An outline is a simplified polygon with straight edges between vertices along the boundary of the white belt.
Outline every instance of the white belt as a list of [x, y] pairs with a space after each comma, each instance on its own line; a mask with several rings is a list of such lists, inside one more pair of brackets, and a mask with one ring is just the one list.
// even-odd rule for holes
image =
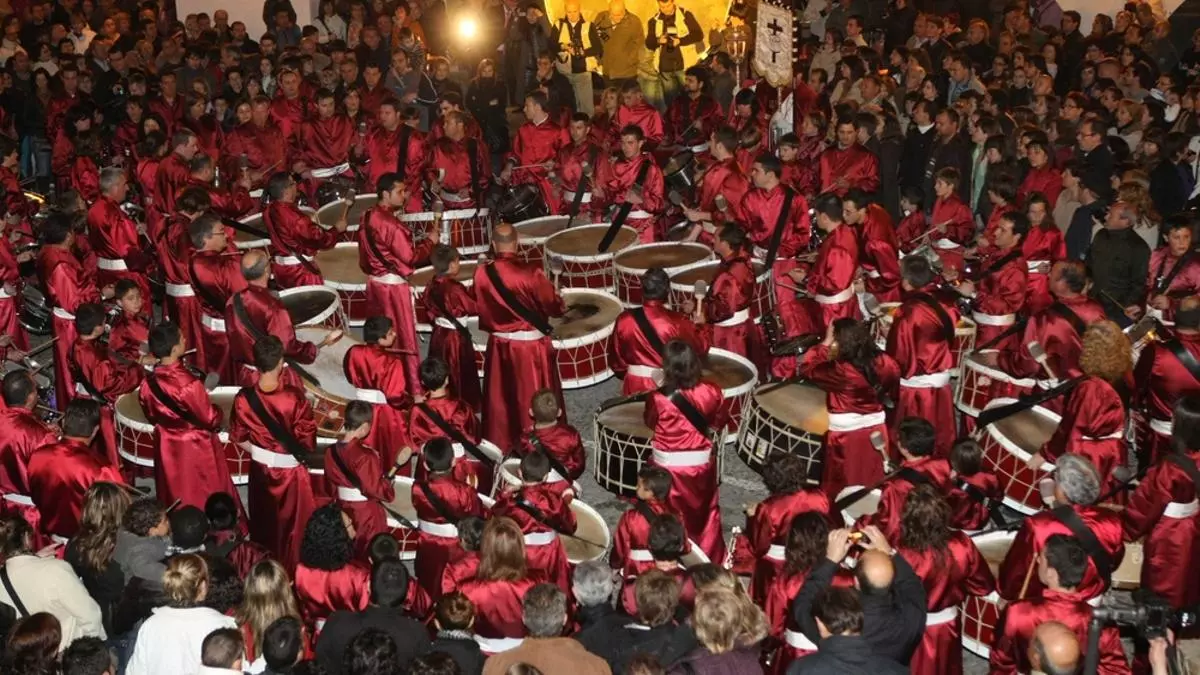
[[557, 533], [549, 531], [541, 532], [528, 533], [524, 535], [524, 542], [526, 546], [542, 546], [549, 545], [555, 542], [558, 537]]
[[187, 284], [181, 284], [165, 283], [165, 291], [168, 296], [177, 298], [194, 297], [195, 293], [191, 285]]
[[261, 188], [252, 190], [248, 193], [251, 198], [257, 199], [261, 199], [265, 191]]
[[213, 317], [204, 313], [201, 317], [201, 322], [204, 327], [214, 332], [226, 332], [226, 327], [225, 320], [222, 318]]
[[[590, 203], [592, 200], [592, 192], [583, 192], [580, 202], [582, 204]], [[564, 192], [562, 197], [564, 201], [573, 201], [577, 194], [573, 192]]]
[[1080, 439], [1088, 441], [1096, 441], [1118, 439], [1123, 438], [1125, 434], [1123, 429], [1120, 429], [1109, 434], [1097, 437], [1081, 435]]
[[750, 316], [748, 308], [736, 312], [728, 319], [714, 323], [714, 325], [722, 327], [731, 327], [739, 325], [749, 320]]
[[1046, 380], [1040, 379], [1036, 379], [1035, 381], [1038, 388], [1043, 390], [1047, 390], [1052, 389], [1057, 386], [1062, 382], [1056, 379]]
[[882, 278], [882, 274], [878, 270], [874, 269], [865, 269], [866, 274], [867, 278], [876, 279]]
[[919, 375], [900, 379], [900, 386], [912, 388], [934, 389], [947, 386], [950, 382], [951, 376], [951, 370]]
[[417, 524], [420, 531], [433, 536], [445, 538], [458, 539], [458, 528], [453, 524], [447, 523], [439, 523], [421, 520], [418, 520]]
[[434, 319], [434, 325], [447, 329], [452, 330], [457, 330], [457, 327], [449, 319], [442, 317], [438, 317]]
[[369, 403], [385, 405], [389, 402], [386, 396], [382, 391], [375, 389], [355, 389], [356, 400], [364, 401]]
[[1200, 500], [1194, 499], [1189, 503], [1173, 502], [1168, 503], [1163, 512], [1163, 517], [1175, 519], [1182, 519], [1189, 518], [1200, 512]]
[[707, 465], [711, 458], [711, 450], [675, 451], [666, 452], [656, 449], [653, 452], [653, 459], [655, 463], [668, 468], [674, 467], [679, 468]]
[[16, 297], [13, 293], [8, 292], [3, 285], [0, 285], [0, 299], [6, 299]]
[[13, 493], [3, 495], [3, 499], [11, 503], [26, 506], [34, 506], [34, 502], [30, 496]]
[[337, 496], [339, 500], [346, 502], [363, 502], [367, 501], [367, 497], [358, 488], [339, 486], [337, 489]]
[[958, 616], [958, 606], [951, 606], [938, 611], [927, 613], [926, 626], [932, 626], [946, 624], [956, 620]]
[[647, 219], [655, 217], [653, 215], [643, 210], [634, 210], [629, 213], [627, 217], [629, 218], [642, 219]]
[[240, 444], [242, 448], [250, 452], [252, 460], [269, 468], [278, 468], [283, 469], [296, 468], [300, 466], [299, 462], [290, 454], [277, 453], [258, 446], [247, 441]]
[[1027, 260], [1027, 271], [1030, 273], [1035, 273], [1044, 274], [1043, 272], [1039, 272], [1039, 268], [1045, 265], [1049, 265], [1051, 261], [1047, 260]]
[[962, 248], [960, 244], [947, 238], [941, 238], [932, 243], [935, 248], [946, 250]]
[[633, 549], [629, 551], [627, 558], [629, 561], [640, 562], [653, 562], [654, 560], [653, 556], [648, 549]]
[[830, 413], [828, 430], [838, 432], [849, 432], [886, 424], [886, 416], [884, 411], [873, 413], [866, 414], [854, 413]]
[[539, 340], [546, 336], [538, 330], [525, 330], [527, 331], [504, 332], [494, 332], [492, 335], [499, 338], [518, 341], [534, 341]]
[[494, 654], [504, 652], [516, 648], [522, 644], [524, 638], [486, 638], [475, 634], [474, 638], [481, 650], [490, 654]]
[[782, 545], [776, 544], [772, 544], [768, 550], [765, 557], [770, 560], [783, 562], [785, 559], [786, 548]]
[[387, 285], [406, 285], [407, 281], [405, 278], [397, 274], [391, 273], [386, 274], [370, 276], [368, 280]]
[[854, 296], [854, 288], [851, 286], [831, 296], [816, 294], [813, 295], [814, 300], [823, 305], [829, 305], [838, 304], [846, 301]]
[[1153, 418], [1149, 418], [1149, 426], [1151, 430], [1160, 435], [1171, 437], [1172, 433], [1172, 428], [1173, 422], [1170, 420], [1162, 420]]
[[52, 311], [53, 315], [61, 319], [72, 321], [76, 318], [74, 315], [59, 307], [54, 307]]
[[654, 367], [638, 364], [632, 364], [627, 367], [627, 374], [635, 377], [652, 378], [657, 378], [662, 376], [663, 372], [661, 368]]
[[785, 630], [784, 640], [792, 648], [805, 651], [817, 651], [818, 647], [801, 632], [790, 630]]
[[126, 262], [121, 259], [113, 259], [98, 257], [97, 260], [97, 268], [107, 271], [127, 271], [128, 269]]
[[[276, 264], [287, 266], [302, 265], [302, 258], [297, 256], [275, 256], [273, 259]], [[307, 258], [303, 258], [303, 261], [311, 262], [311, 259]]]
[[465, 197], [457, 195], [459, 194], [447, 192], [443, 190], [440, 194], [443, 201], [459, 204], [470, 202], [472, 199], [469, 195]]
[[350, 165], [347, 161], [343, 163], [332, 167], [313, 169], [310, 172], [313, 178], [321, 179], [328, 178], [339, 175], [350, 170]]
[[977, 324], [989, 326], [1009, 326], [1015, 323], [1016, 318], [1016, 314], [996, 315], [985, 314], [980, 312], [973, 312], [973, 318]]

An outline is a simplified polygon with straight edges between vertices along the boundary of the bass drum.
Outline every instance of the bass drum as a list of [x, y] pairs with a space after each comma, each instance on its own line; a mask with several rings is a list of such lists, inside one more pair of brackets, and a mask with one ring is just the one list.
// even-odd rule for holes
[[25, 284], [22, 288], [22, 299], [20, 317], [20, 322], [24, 329], [31, 335], [46, 336], [51, 334], [51, 309], [47, 304], [45, 296], [41, 290], [31, 284]]
[[513, 223], [546, 216], [550, 213], [543, 195], [536, 185], [530, 184], [522, 184], [509, 187], [506, 192], [502, 193], [497, 211], [501, 221]]
[[694, 153], [690, 150], [684, 150], [673, 155], [667, 162], [663, 169], [664, 181], [668, 192], [673, 191], [683, 194], [690, 194], [694, 186], [694, 179], [696, 166]]

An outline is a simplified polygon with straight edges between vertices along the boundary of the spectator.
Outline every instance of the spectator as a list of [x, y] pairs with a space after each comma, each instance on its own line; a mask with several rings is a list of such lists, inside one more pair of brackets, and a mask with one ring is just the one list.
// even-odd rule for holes
[[594, 652], [606, 659], [614, 672], [628, 672], [629, 666], [638, 655], [651, 655], [661, 663], [674, 663], [697, 647], [696, 639], [691, 628], [676, 621], [681, 612], [680, 599], [682, 583], [674, 576], [657, 569], [652, 569], [639, 575], [634, 583], [635, 599], [638, 615], [613, 635], [613, 639], [602, 646], [600, 652]]
[[131, 499], [127, 489], [112, 483], [94, 483], [86, 492], [79, 533], [68, 542], [64, 558], [83, 582], [89, 594], [100, 606], [106, 632], [111, 633], [113, 612], [120, 601], [126, 584], [125, 574], [120, 565], [113, 557], [121, 530], [121, 524], [131, 504]]
[[118, 665], [113, 653], [102, 639], [94, 637], [84, 637], [74, 641], [63, 651], [61, 659], [63, 675], [118, 675]]
[[441, 596], [435, 606], [435, 626], [439, 630], [430, 648], [433, 653], [440, 652], [450, 655], [457, 664], [463, 675], [481, 675], [484, 666], [485, 658], [471, 630], [475, 619], [475, 607], [462, 593], [455, 591]]
[[865, 618], [863, 606], [858, 591], [849, 588], [827, 587], [822, 590], [812, 604], [812, 618], [816, 623], [820, 634], [819, 651], [794, 662], [787, 671], [788, 675], [884, 675], [894, 673], [908, 673], [908, 668], [894, 661], [876, 654], [874, 648], [863, 635]]
[[265, 632], [270, 625], [284, 617], [300, 617], [289, 576], [281, 564], [273, 560], [264, 560], [254, 566], [245, 581], [242, 603], [234, 615], [244, 637], [245, 655], [251, 670], [260, 670], [265, 662], [262, 657]]
[[589, 652], [602, 656], [606, 646], [618, 642], [622, 629], [633, 621], [631, 617], [614, 609], [613, 602], [615, 590], [614, 571], [601, 561], [587, 561], [576, 566], [573, 573], [572, 591], [578, 605], [575, 620], [580, 627], [574, 636]]
[[45, 612], [39, 612], [19, 619], [7, 635], [1, 670], [18, 675], [56, 675], [58, 671], [57, 655], [62, 643], [62, 635], [60, 623], [53, 615]]
[[385, 631], [375, 628], [368, 628], [359, 633], [350, 643], [345, 651], [343, 672], [347, 675], [401, 675], [406, 672], [398, 660], [398, 653], [395, 643]]
[[1109, 210], [1104, 222], [1104, 228], [1096, 234], [1087, 257], [1088, 274], [1093, 283], [1091, 295], [1103, 304], [1109, 318], [1123, 327], [1132, 324], [1132, 317], [1137, 314], [1143, 299], [1145, 283], [1149, 273], [1149, 261], [1151, 252], [1144, 239], [1135, 232], [1134, 227], [1136, 215], [1132, 206], [1124, 202], [1117, 202]]
[[463, 670], [458, 662], [447, 653], [436, 651], [427, 654], [413, 661], [407, 675], [469, 675], [471, 671]]
[[238, 630], [229, 628], [215, 630], [205, 637], [201, 647], [201, 668], [200, 675], [240, 675], [243, 671], [244, 642], [241, 634]]
[[283, 675], [292, 673], [294, 668], [304, 655], [305, 632], [300, 620], [292, 616], [285, 616], [271, 623], [264, 632], [262, 639], [262, 651], [265, 668], [262, 675]]
[[700, 647], [670, 669], [672, 674], [722, 675], [735, 673], [749, 675], [763, 672], [758, 657], [761, 642], [767, 635], [767, 625], [762, 610], [749, 601], [748, 597], [728, 588], [712, 587], [700, 591], [697, 596], [691, 621]]
[[137, 578], [148, 582], [151, 587], [160, 587], [166, 566], [163, 562], [168, 553], [170, 525], [162, 506], [152, 498], [140, 498], [130, 505], [123, 520], [123, 529], [117, 533], [116, 546], [112, 558], [119, 564], [126, 581]]
[[322, 629], [316, 647], [317, 657], [331, 674], [344, 673], [340, 660], [352, 638], [367, 629], [376, 628], [386, 633], [394, 644], [399, 665], [406, 666], [414, 658], [428, 651], [430, 642], [424, 625], [405, 614], [404, 606], [411, 582], [406, 567], [398, 560], [386, 559], [375, 563], [371, 571], [370, 588], [370, 605], [361, 611], [339, 610], [332, 613]]
[[568, 618], [566, 596], [556, 585], [544, 583], [535, 586], [526, 593], [522, 603], [523, 622], [528, 632], [528, 637], [518, 646], [489, 657], [483, 670], [484, 675], [504, 675], [513, 664], [523, 663], [534, 666], [545, 673], [574, 673], [578, 675], [608, 674], [612, 672], [608, 664], [603, 660], [587, 651], [579, 642], [562, 636]]

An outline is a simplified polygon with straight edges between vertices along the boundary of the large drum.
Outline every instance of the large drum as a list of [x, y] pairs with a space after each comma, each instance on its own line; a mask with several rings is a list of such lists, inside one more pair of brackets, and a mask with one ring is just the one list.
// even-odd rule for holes
[[826, 406], [826, 393], [814, 385], [802, 383], [774, 384], [761, 385], [752, 393], [742, 413], [742, 423], [737, 436], [736, 452], [748, 466], [758, 472], [774, 456], [785, 453], [798, 455], [805, 460], [807, 473], [812, 479], [818, 478], [823, 458], [821, 450], [824, 437], [828, 429], [828, 414]]
[[[302, 378], [306, 389], [314, 400], [313, 409], [318, 435], [335, 438], [341, 435], [346, 403], [360, 397], [359, 390], [348, 382], [343, 365], [347, 351], [361, 342], [345, 334], [340, 340], [319, 349], [315, 362], [302, 367], [316, 379], [315, 383]], [[297, 339], [318, 344], [330, 333], [328, 329], [321, 327], [302, 327], [296, 329]]]
[[[999, 594], [993, 592], [984, 597], [967, 596], [961, 606], [962, 624], [962, 644], [965, 649], [984, 659], [990, 658], [990, 646], [994, 643], [995, 631], [1001, 611]], [[974, 542], [987, 562], [994, 576], [998, 576], [1000, 566], [1012, 545], [1016, 535], [1014, 531], [986, 533], [974, 538]]]
[[[957, 373], [967, 355], [973, 352], [977, 327], [973, 320], [961, 316], [955, 328], [954, 359], [954, 371]], [[893, 323], [895, 315], [902, 303], [881, 303], [879, 307], [879, 317], [873, 326], [873, 332], [878, 346], [882, 349], [886, 348], [887, 339]]]
[[333, 248], [320, 251], [316, 256], [316, 261], [324, 277], [324, 285], [334, 290], [339, 296], [343, 312], [351, 327], [361, 327], [369, 316], [366, 301], [367, 274], [363, 273], [359, 265], [359, 246], [357, 242], [341, 242]]
[[725, 441], [731, 443], [735, 441], [742, 416], [742, 412], [757, 382], [758, 374], [754, 364], [744, 357], [728, 351], [712, 348], [706, 355], [702, 378], [718, 385], [722, 390], [725, 399], [729, 401], [729, 421]]
[[639, 239], [636, 230], [627, 226], [621, 227], [607, 252], [599, 252], [599, 245], [608, 229], [609, 223], [574, 227], [548, 237], [544, 245], [546, 258], [555, 257], [561, 259], [563, 265], [560, 282], [562, 287], [603, 289], [612, 292], [615, 288], [615, 273], [612, 262], [616, 254], [634, 244]]
[[[431, 321], [421, 299], [425, 289], [435, 276], [434, 268], [430, 267], [424, 267], [416, 270], [409, 278], [409, 282], [413, 297], [414, 310], [417, 322], [416, 326], [417, 332], [432, 332]], [[473, 280], [477, 265], [477, 261], [460, 261], [460, 268], [456, 279], [461, 283], [469, 287], [473, 285]]]
[[568, 560], [572, 565], [600, 559], [607, 553], [611, 543], [611, 533], [602, 516], [591, 506], [575, 498], [569, 506], [576, 517], [577, 529], [574, 537], [559, 535], [565, 549]]
[[[441, 225], [438, 237], [439, 242], [457, 248], [462, 255], [473, 255], [485, 252], [489, 247], [490, 230], [492, 222], [487, 208], [445, 210], [441, 215]], [[419, 212], [401, 215], [401, 221], [410, 226], [414, 231], [427, 231], [436, 218], [435, 212]]]
[[[414, 480], [409, 477], [398, 476], [393, 479], [396, 498], [384, 506], [389, 510], [404, 517], [412, 524], [417, 524], [418, 518], [412, 499]], [[401, 555], [401, 560], [410, 561], [415, 558], [419, 536], [417, 532], [411, 529], [389, 512], [387, 516], [387, 524], [392, 529], [392, 533], [400, 543]], [[480, 498], [486, 508], [490, 509], [494, 504], [494, 500], [488, 496], [480, 494]]]
[[712, 258], [712, 249], [702, 244], [665, 242], [634, 246], [618, 253], [614, 259], [614, 267], [616, 275], [616, 295], [628, 307], [642, 304], [641, 277], [648, 269], [656, 267], [661, 268], [671, 275], [699, 262]]
[[543, 194], [536, 184], [526, 183], [508, 187], [497, 208], [498, 215], [506, 222], [518, 222], [545, 216], [549, 213]]
[[624, 401], [618, 398], [616, 402], [604, 405], [597, 410], [593, 419], [594, 452], [591, 463], [594, 477], [600, 487], [620, 497], [632, 498], [636, 496], [638, 473], [646, 459], [651, 456], [653, 432], [644, 422], [645, 403], [641, 401]]
[[1014, 395], [1028, 393], [1036, 384], [1034, 379], [1015, 378], [993, 367], [984, 364], [979, 357], [979, 353], [970, 353], [961, 363], [961, 374], [955, 394], [955, 405], [962, 412], [972, 417], [977, 417], [997, 396]]
[[570, 219], [566, 216], [546, 216], [522, 221], [514, 225], [518, 235], [518, 254], [522, 260], [529, 262], [536, 262], [541, 266], [543, 258], [543, 251], [546, 240], [553, 235], [568, 228]]
[[336, 290], [322, 286], [311, 285], [285, 289], [279, 292], [278, 296], [286, 308], [294, 326], [299, 327], [309, 327], [318, 326], [330, 329], [343, 329], [347, 328], [340, 298]]
[[230, 442], [229, 435], [231, 413], [234, 400], [241, 388], [232, 386], [224, 386], [215, 388], [209, 392], [212, 403], [222, 410], [223, 420], [218, 438], [224, 448], [224, 453], [232, 480], [235, 485], [244, 485], [248, 483], [250, 465], [252, 461], [248, 453], [235, 443]]
[[[356, 196], [354, 202], [350, 205], [346, 218], [348, 225], [346, 232], [342, 236], [342, 241], [353, 241], [360, 226], [362, 219], [366, 217], [368, 211], [376, 206], [378, 199], [376, 194], [364, 194]], [[338, 199], [322, 206], [317, 210], [315, 220], [320, 227], [327, 230], [333, 228], [338, 219], [346, 208], [344, 199]]]
[[[846, 527], [852, 527], [864, 516], [875, 514], [878, 510], [880, 498], [882, 493], [881, 489], [875, 489], [863, 496], [857, 501], [848, 505], [842, 510], [841, 514]], [[834, 501], [842, 500], [865, 487], [861, 485], [849, 485], [841, 490]]]
[[[711, 287], [712, 282], [716, 275], [720, 261], [703, 261], [692, 265], [671, 275], [670, 304], [678, 309], [684, 301], [693, 297], [695, 282], [703, 280]], [[756, 275], [756, 284], [753, 304], [756, 314], [756, 321], [762, 317], [773, 313], [775, 302], [771, 275], [763, 262], [754, 259], [753, 263]]]
[[[1060, 416], [1039, 406], [1029, 409], [993, 423], [983, 430], [976, 433], [983, 449], [985, 470], [993, 473], [997, 476], [1005, 494], [1003, 501], [1005, 505], [1027, 515], [1032, 515], [1044, 509], [1044, 503], [1039, 488], [1040, 480], [1050, 477], [1056, 466], [1044, 461], [1038, 470], [1030, 470], [1026, 465], [1032, 456], [1039, 451], [1052, 436], [1060, 423]], [[989, 404], [988, 409], [1014, 403], [1015, 399], [998, 399]]]

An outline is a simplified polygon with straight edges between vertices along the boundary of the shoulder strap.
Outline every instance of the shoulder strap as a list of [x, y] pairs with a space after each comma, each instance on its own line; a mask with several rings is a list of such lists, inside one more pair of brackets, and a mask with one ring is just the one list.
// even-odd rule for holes
[[426, 481], [415, 481], [414, 485], [420, 488], [422, 492], [430, 502], [441, 517], [450, 524], [457, 525], [461, 521], [462, 517], [455, 515], [449, 506], [435, 491], [431, 489]]
[[459, 444], [476, 459], [490, 467], [495, 464], [493, 459], [484, 454], [480, 448], [446, 420], [435, 410], [426, 403], [420, 403], [416, 406], [453, 442]]
[[[235, 316], [251, 335], [256, 343], [261, 340], [265, 339], [266, 335], [263, 330], [252, 321], [242, 300], [242, 293], [234, 293], [231, 298]], [[294, 370], [303, 379], [319, 387], [320, 383], [316, 377], [293, 358], [284, 355], [284, 362]]]
[[515, 495], [513, 502], [515, 506], [526, 513], [538, 523], [552, 530], [557, 533], [571, 535], [571, 533], [563, 532], [560, 528], [556, 527], [549, 522], [549, 518], [540, 508], [524, 499], [523, 495], [519, 491]]
[[[567, 214], [570, 220], [577, 216], [581, 209], [584, 193], [590, 190], [589, 180], [586, 172], [581, 172], [572, 201]], [[599, 153], [600, 147], [593, 144], [589, 150], [589, 166], [594, 173]]]
[[915, 486], [919, 485], [932, 484], [932, 479], [926, 474], [911, 467], [905, 466], [897, 470], [897, 477], [906, 480]]
[[21, 617], [26, 617], [31, 615], [17, 594], [12, 584], [6, 565], [0, 565], [0, 582], [2, 582], [9, 597], [13, 602], [15, 607], [20, 613]]
[[1016, 259], [1023, 253], [1019, 245], [1011, 251], [1000, 258], [993, 264], [980, 272], [979, 281], [996, 273], [1012, 261]]
[[366, 221], [369, 219], [365, 219], [361, 226], [364, 230], [364, 237], [372, 255], [391, 273], [404, 279], [405, 283], [409, 283], [407, 277], [401, 274], [393, 267], [388, 259], [383, 254], [379, 246], [374, 233], [373, 228], [368, 226]]
[[[1194, 249], [1188, 249], [1175, 263], [1167, 275], [1163, 278], [1161, 275], [1163, 265], [1160, 265], [1159, 276], [1154, 288], [1156, 293], [1161, 294], [1167, 290], [1176, 277], [1193, 257]], [[1163, 264], [1165, 264], [1166, 257], [1164, 256]]]
[[[281, 252], [298, 260], [300, 264], [307, 271], [317, 276], [321, 276], [321, 272], [311, 259], [293, 250], [282, 242], [282, 237], [276, 236], [271, 238], [271, 245], [277, 247]], [[313, 223], [310, 220], [310, 226], [315, 227], [320, 227]]]
[[304, 446], [287, 427], [282, 424], [269, 412], [261, 399], [255, 385], [241, 389], [251, 409], [272, 435], [302, 466], [307, 466], [312, 451]]
[[245, 541], [244, 535], [236, 532], [233, 537], [221, 544], [215, 544], [210, 547], [206, 541], [205, 547], [205, 553], [217, 558], [226, 558], [239, 546]]
[[1051, 512], [1055, 519], [1067, 526], [1078, 539], [1096, 567], [1105, 587], [1110, 586], [1113, 567], [1112, 558], [1093, 532], [1070, 505], [1065, 505], [1052, 508]]
[[1171, 352], [1175, 357], [1199, 383], [1200, 381], [1200, 364], [1192, 353], [1186, 349], [1179, 340], [1177, 338], [1163, 341], [1163, 346]]
[[1196, 489], [1197, 495], [1200, 496], [1200, 470], [1190, 458], [1178, 452], [1171, 452], [1166, 454], [1164, 458], [1176, 465], [1186, 473], [1190, 477], [1194, 484]]
[[772, 268], [778, 253], [786, 223], [795, 194], [793, 190], [788, 187], [784, 187], [784, 201], [780, 212], [776, 220], [775, 227], [766, 254], [765, 263], [768, 270]]
[[478, 141], [474, 138], [468, 138], [466, 146], [468, 157], [468, 165], [470, 181], [469, 192], [474, 200], [479, 189], [479, 171], [477, 155], [478, 153]]
[[69, 357], [70, 363], [70, 369], [76, 381], [81, 384], [91, 397], [103, 405], [109, 405], [110, 401], [103, 394], [87, 377], [74, 359], [75, 353], [74, 345], [72, 344]]
[[195, 263], [196, 258], [194, 255], [189, 257], [188, 265], [191, 276], [191, 285], [202, 301], [213, 310], [219, 313], [223, 312], [224, 306], [211, 291], [199, 283], [199, 279], [196, 272]]
[[661, 355], [664, 349], [665, 344], [649, 320], [645, 313], [644, 305], [631, 309], [631, 315], [645, 338], [655, 352]]
[[709, 436], [709, 427], [705, 416], [678, 390], [668, 394], [664, 391], [660, 390], [677, 408], [697, 431], [705, 436]]
[[646, 520], [648, 524], [652, 524], [658, 516], [643, 499], [635, 498], [632, 503], [633, 508]]
[[928, 294], [923, 292], [916, 292], [909, 296], [927, 306], [937, 315], [942, 324], [943, 336], [946, 341], [953, 344], [955, 336], [955, 326], [949, 314], [941, 304], [934, 298]]
[[406, 179], [406, 168], [412, 128], [407, 123], [402, 123], [398, 140], [397, 165], [396, 172], [401, 179]]
[[551, 468], [565, 480], [570, 482], [571, 478], [564, 464], [555, 457], [536, 435], [536, 429], [531, 429], [529, 435], [529, 439], [532, 445], [547, 458]]
[[435, 307], [454, 327], [458, 332], [468, 336], [470, 330], [456, 318], [453, 314], [449, 312], [444, 302], [444, 299], [436, 297], [432, 292], [432, 287], [428, 287], [422, 297], [433, 303]]
[[211, 431], [213, 430], [202, 423], [191, 411], [186, 409], [168, 395], [162, 388], [155, 373], [149, 373], [145, 378], [148, 385], [155, 398], [173, 413], [187, 423], [199, 429]]
[[363, 489], [363, 484], [357, 474], [350, 469], [341, 453], [342, 449], [346, 446], [343, 442], [339, 441], [330, 448], [330, 455], [339, 471], [343, 474], [353, 487], [361, 492]]
[[[607, 252], [622, 227], [633, 209], [633, 204], [626, 201], [620, 205], [613, 220], [598, 246], [598, 252], [602, 253]], [[643, 163], [639, 169], [632, 187], [639, 190], [642, 188], [651, 164], [653, 160], [648, 157], [643, 157]]]
[[1065, 304], [1061, 302], [1055, 302], [1048, 309], [1068, 321], [1078, 336], [1082, 336], [1086, 329], [1086, 324], [1078, 314]]
[[489, 280], [498, 293], [505, 304], [524, 320], [545, 336], [551, 335], [553, 329], [545, 319], [525, 306], [504, 283], [493, 263], [484, 266], [485, 272]]

